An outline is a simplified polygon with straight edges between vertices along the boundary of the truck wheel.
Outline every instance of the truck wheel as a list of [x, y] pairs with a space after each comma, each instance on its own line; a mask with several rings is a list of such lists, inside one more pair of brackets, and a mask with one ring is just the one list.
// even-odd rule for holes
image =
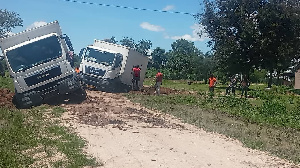
[[22, 104], [21, 100], [19, 99], [18, 98], [15, 94], [13, 97], [12, 103], [13, 101], [13, 103], [17, 109], [23, 109], [31, 107], [31, 105], [26, 105], [26, 106]]
[[14, 95], [12, 101], [12, 102], [15, 106], [15, 107], [19, 109], [20, 107], [20, 105], [18, 101], [17, 100], [16, 95]]
[[86, 98], [87, 95], [85, 90], [81, 87], [80, 88], [73, 92], [75, 94], [82, 97]]

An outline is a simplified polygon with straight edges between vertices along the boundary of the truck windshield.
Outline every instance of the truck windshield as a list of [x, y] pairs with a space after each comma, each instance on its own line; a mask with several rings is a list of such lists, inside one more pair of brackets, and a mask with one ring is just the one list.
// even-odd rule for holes
[[98, 50], [91, 48], [87, 48], [87, 50], [85, 56], [87, 61], [98, 62], [96, 63], [103, 64], [108, 66], [112, 66], [114, 62], [115, 56], [115, 54], [113, 53], [111, 53], [103, 51]]
[[62, 51], [60, 43], [57, 36], [54, 35], [47, 38], [19, 47], [9, 51], [6, 53], [8, 60], [9, 63], [13, 71], [16, 72], [23, 71], [37, 65], [48, 62], [61, 56], [62, 55]]

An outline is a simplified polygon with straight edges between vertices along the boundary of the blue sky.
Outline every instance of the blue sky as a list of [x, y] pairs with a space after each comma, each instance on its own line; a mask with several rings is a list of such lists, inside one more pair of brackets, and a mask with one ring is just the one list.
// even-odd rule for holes
[[[81, 48], [93, 43], [93, 39], [103, 39], [115, 36], [118, 41], [126, 37], [132, 38], [137, 42], [142, 39], [152, 40], [152, 49], [159, 47], [167, 50], [171, 50], [171, 45], [177, 38], [183, 38], [194, 42], [196, 47], [205, 52], [211, 50], [207, 46], [208, 39], [206, 35], [199, 37], [196, 33], [203, 28], [192, 16], [188, 15], [136, 10], [85, 4], [69, 2], [62, 0], [0, 0], [1, 9], [17, 12], [23, 20], [23, 27], [19, 27], [12, 30], [13, 34], [35, 25], [40, 25], [47, 22], [58, 20], [63, 32], [69, 36], [77, 54]], [[200, 4], [203, 0], [113, 0], [77, 0], [82, 2], [84, 1], [89, 2], [132, 7], [184, 12], [197, 13], [204, 9]]]

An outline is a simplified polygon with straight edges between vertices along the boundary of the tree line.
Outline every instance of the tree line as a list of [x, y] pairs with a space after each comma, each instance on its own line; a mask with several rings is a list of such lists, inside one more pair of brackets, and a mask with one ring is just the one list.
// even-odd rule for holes
[[[208, 33], [210, 40], [208, 44], [213, 50], [204, 54], [195, 46], [193, 42], [182, 39], [178, 39], [171, 44], [171, 50], [167, 51], [163, 48], [157, 47], [151, 52], [151, 59], [148, 65], [149, 70], [149, 74], [160, 69], [164, 74], [165, 78], [172, 79], [206, 80], [210, 73], [214, 73], [220, 80], [225, 81], [231, 76], [235, 74], [244, 74], [248, 76], [252, 82], [261, 82], [263, 77], [268, 76], [268, 85], [271, 86], [274, 77], [279, 78], [281, 74], [287, 70], [291, 70], [294, 72], [299, 68], [300, 52], [300, 0], [295, 0], [204, 0], [204, 12], [195, 15], [196, 20], [205, 27], [205, 31]], [[14, 12], [10, 12], [6, 10], [0, 10], [0, 37], [5, 37], [15, 26], [22, 26], [22, 19]], [[103, 39], [108, 42], [117, 43], [132, 48], [145, 55], [149, 55], [149, 50], [152, 46], [152, 41], [143, 39], [136, 42], [133, 38], [125, 37], [118, 42], [113, 36], [109, 39]]]
[[212, 48], [217, 68], [227, 74], [242, 73], [248, 75], [256, 70], [266, 70], [269, 75], [268, 86], [271, 87], [273, 76], [279, 77], [282, 72], [290, 69], [295, 70], [299, 66], [300, 50], [300, 0], [226, 0], [204, 0], [205, 9], [203, 13], [197, 13], [196, 18], [200, 24], [204, 25], [211, 40], [209, 44]]

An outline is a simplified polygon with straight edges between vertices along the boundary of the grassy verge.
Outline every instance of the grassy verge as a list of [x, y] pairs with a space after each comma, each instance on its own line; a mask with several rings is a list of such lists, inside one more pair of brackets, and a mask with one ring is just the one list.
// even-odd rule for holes
[[[102, 164], [96, 162], [95, 159], [90, 157], [81, 150], [85, 146], [85, 141], [72, 132], [67, 128], [59, 125], [59, 117], [66, 111], [59, 107], [52, 107], [45, 105], [25, 110], [11, 109], [0, 107], [0, 167], [6, 168], [25, 167], [71, 167], [98, 166]], [[7, 88], [14, 92], [13, 82], [8, 73], [7, 72], [5, 77], [0, 77], [0, 88]]]
[[94, 166], [99, 165], [95, 160], [83, 153], [82, 149], [86, 143], [83, 140], [74, 134], [72, 134], [68, 128], [58, 125], [59, 120], [54, 118], [59, 117], [64, 111], [61, 107], [52, 108], [43, 104], [42, 106], [26, 110], [15, 110], [4, 108], [0, 108], [0, 167], [6, 167], [4, 168], [15, 167], [73, 167]]
[[196, 95], [175, 95], [151, 96], [127, 94], [128, 97], [134, 101], [140, 103], [146, 107], [159, 110], [163, 112], [168, 113], [183, 119], [184, 121], [210, 131], [217, 132], [237, 139], [244, 143], [247, 147], [268, 151], [277, 156], [288, 159], [296, 163], [300, 163], [300, 100], [299, 96], [292, 94], [287, 94], [286, 89], [275, 87], [271, 90], [266, 91], [258, 86], [248, 93], [256, 98], [248, 99], [241, 99], [237, 97], [228, 97], [220, 95], [213, 98], [207, 96], [203, 91]]
[[0, 88], [7, 88], [12, 91], [14, 91], [13, 80], [9, 77], [9, 73], [7, 71], [6, 74], [4, 77], [0, 76]]

